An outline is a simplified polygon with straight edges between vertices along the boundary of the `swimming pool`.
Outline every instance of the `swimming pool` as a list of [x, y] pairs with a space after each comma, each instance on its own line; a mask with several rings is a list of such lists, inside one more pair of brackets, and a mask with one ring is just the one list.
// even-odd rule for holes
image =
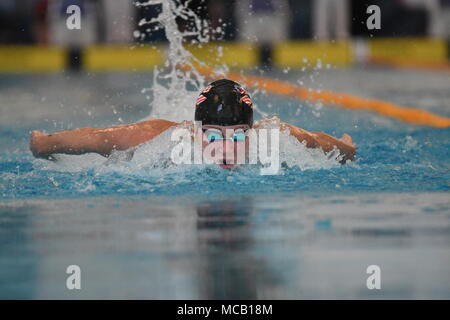
[[[349, 132], [358, 147], [357, 161], [344, 166], [300, 150], [291, 164], [282, 168], [280, 175], [262, 176], [255, 170], [228, 171], [206, 167], [177, 168], [160, 166], [153, 154], [162, 141], [144, 146], [131, 161], [108, 161], [97, 155], [63, 157], [56, 163], [33, 159], [27, 147], [29, 130], [40, 128], [49, 131], [86, 126], [107, 126], [144, 119], [150, 111], [146, 97], [140, 90], [153, 84], [149, 73], [0, 75], [0, 146], [3, 151], [0, 157], [0, 298], [181, 298], [185, 299], [210, 298], [222, 299], [241, 298], [450, 298], [450, 128], [438, 129], [406, 124], [367, 112], [355, 112], [254, 92], [254, 100], [261, 111], [309, 130], [326, 132], [338, 136]], [[266, 75], [319, 89], [327, 89], [381, 99], [450, 117], [450, 85], [448, 74], [369, 68], [356, 68], [316, 72], [270, 71]], [[65, 286], [67, 265], [78, 264], [82, 271], [82, 290], [68, 291]], [[373, 264], [381, 266], [382, 290], [367, 290], [366, 267]]]

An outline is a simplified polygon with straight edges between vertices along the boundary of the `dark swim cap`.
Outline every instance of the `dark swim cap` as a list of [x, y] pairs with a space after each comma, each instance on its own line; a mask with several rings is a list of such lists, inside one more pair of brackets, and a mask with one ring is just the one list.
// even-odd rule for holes
[[203, 90], [196, 102], [195, 121], [201, 121], [203, 125], [216, 125], [227, 126], [245, 124], [252, 126], [253, 122], [253, 113], [252, 102], [246, 90], [237, 83], [227, 79], [219, 79], [221, 80], [214, 81]]

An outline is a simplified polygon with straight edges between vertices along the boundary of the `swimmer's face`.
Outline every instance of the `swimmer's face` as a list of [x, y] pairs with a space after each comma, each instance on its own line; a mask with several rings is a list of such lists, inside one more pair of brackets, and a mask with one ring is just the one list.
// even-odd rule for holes
[[250, 127], [249, 125], [219, 126], [214, 125], [202, 125], [203, 136], [202, 141], [204, 157], [209, 157], [222, 168], [229, 169], [236, 165], [236, 164], [245, 163], [247, 156], [246, 150], [248, 150], [249, 137], [245, 134]]

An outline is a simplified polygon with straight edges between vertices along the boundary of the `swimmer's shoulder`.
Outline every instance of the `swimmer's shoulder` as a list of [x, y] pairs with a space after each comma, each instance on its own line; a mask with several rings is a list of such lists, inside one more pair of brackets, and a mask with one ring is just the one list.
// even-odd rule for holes
[[135, 128], [143, 135], [149, 135], [149, 137], [147, 138], [152, 138], [156, 135], [160, 134], [165, 131], [173, 127], [179, 126], [181, 124], [180, 123], [162, 119], [153, 119], [151, 120], [147, 120], [136, 123], [128, 126], [130, 129]]
[[264, 129], [275, 128], [279, 128], [281, 129], [283, 124], [285, 124], [276, 116], [272, 116], [274, 117], [264, 118], [260, 120], [261, 121], [256, 122], [252, 125], [252, 129]]
[[163, 131], [171, 127], [179, 125], [180, 123], [162, 119], [153, 119], [151, 120], [147, 120], [136, 123], [136, 125], [137, 125], [144, 128], [149, 128], [154, 130], [158, 130], [159, 128], [162, 132]]

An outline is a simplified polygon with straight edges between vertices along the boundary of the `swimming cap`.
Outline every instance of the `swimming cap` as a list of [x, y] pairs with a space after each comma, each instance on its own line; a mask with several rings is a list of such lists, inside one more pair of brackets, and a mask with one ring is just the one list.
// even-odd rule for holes
[[253, 122], [253, 111], [251, 99], [246, 90], [237, 83], [227, 79], [220, 79], [209, 84], [202, 92], [196, 101], [195, 120], [201, 121], [203, 125], [216, 125], [227, 126], [245, 124], [252, 126]]

